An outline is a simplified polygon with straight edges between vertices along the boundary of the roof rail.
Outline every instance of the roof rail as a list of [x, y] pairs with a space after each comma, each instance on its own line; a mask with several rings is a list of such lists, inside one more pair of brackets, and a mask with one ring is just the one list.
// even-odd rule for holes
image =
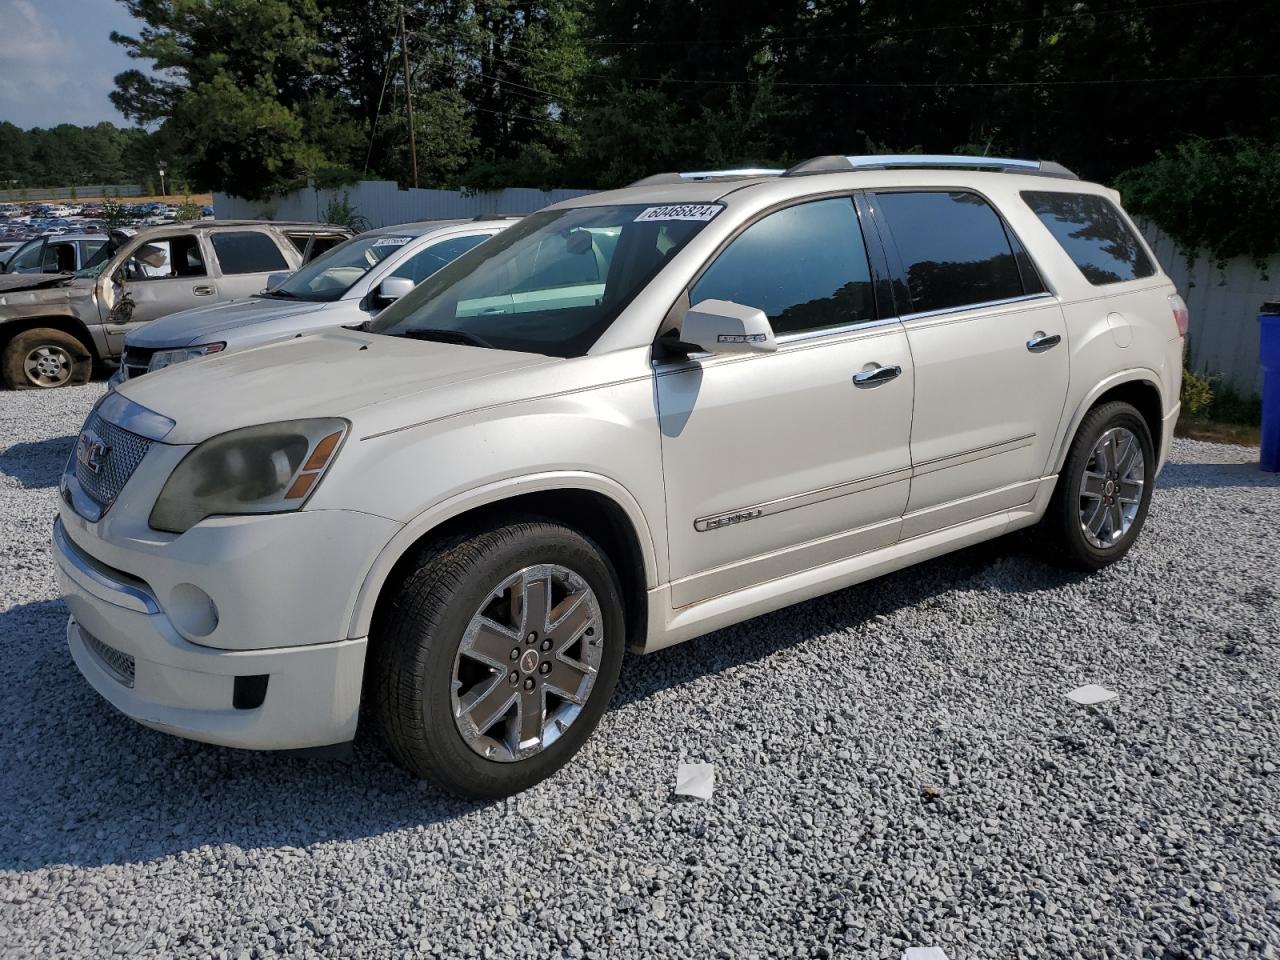
[[627, 185], [631, 187], [639, 186], [704, 181], [708, 180], [766, 176], [780, 176], [787, 172], [781, 168], [738, 168], [728, 170], [662, 173], [643, 178]]
[[887, 155], [830, 155], [813, 158], [789, 168], [782, 176], [793, 176], [825, 172], [846, 172], [851, 169], [870, 170], [924, 168], [952, 168], [990, 170], [1002, 172], [1012, 172], [1068, 179], [1080, 179], [1075, 173], [1058, 163], [1047, 161], [962, 155], [931, 155], [919, 154]]

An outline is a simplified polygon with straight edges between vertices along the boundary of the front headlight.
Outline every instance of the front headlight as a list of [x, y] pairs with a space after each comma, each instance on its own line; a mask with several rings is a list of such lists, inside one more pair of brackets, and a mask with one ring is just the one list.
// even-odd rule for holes
[[349, 428], [349, 422], [335, 417], [277, 422], [234, 430], [208, 439], [187, 454], [170, 475], [148, 519], [152, 528], [181, 534], [209, 516], [286, 512], [299, 509], [317, 486], [336, 455]]
[[152, 357], [148, 365], [148, 372], [154, 372], [165, 367], [210, 354], [222, 351], [227, 345], [223, 342], [219, 342], [169, 350], [157, 351]]

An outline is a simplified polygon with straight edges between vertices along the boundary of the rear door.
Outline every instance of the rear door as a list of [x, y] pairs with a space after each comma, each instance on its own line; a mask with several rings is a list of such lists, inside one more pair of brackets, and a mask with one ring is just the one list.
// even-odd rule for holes
[[[660, 413], [673, 605], [679, 607], [895, 543], [910, 484], [911, 360], [901, 323], [877, 310], [876, 284], [853, 197], [845, 195], [805, 201], [762, 216], [739, 233], [689, 288], [689, 304], [716, 298], [759, 308], [770, 318], [778, 344], [776, 353], [655, 361], [655, 390]], [[881, 252], [873, 243], [871, 262], [879, 262]]]
[[1062, 416], [1069, 376], [1065, 320], [1060, 303], [1046, 289], [1020, 241], [987, 199], [970, 190], [908, 190], [877, 192], [870, 200], [894, 267], [900, 309], [915, 368], [915, 391], [911, 446], [913, 481], [902, 533], [903, 539], [1027, 503], [1032, 497]]
[[246, 229], [210, 231], [208, 235], [218, 273], [219, 298], [223, 300], [241, 299], [263, 291], [271, 274], [283, 271], [291, 271], [293, 267], [271, 234], [265, 231]]

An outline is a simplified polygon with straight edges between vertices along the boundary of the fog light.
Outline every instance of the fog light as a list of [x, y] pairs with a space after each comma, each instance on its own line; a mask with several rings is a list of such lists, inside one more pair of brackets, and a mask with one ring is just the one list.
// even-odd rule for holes
[[182, 583], [174, 587], [170, 592], [166, 612], [173, 623], [182, 633], [198, 637], [204, 637], [212, 633], [219, 623], [219, 614], [212, 598], [197, 586], [187, 583]]

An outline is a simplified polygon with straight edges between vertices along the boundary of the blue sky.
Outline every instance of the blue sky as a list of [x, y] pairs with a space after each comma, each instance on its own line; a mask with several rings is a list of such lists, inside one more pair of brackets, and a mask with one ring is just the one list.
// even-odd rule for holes
[[106, 119], [122, 125], [127, 123], [108, 100], [115, 74], [139, 65], [108, 39], [112, 30], [136, 35], [139, 25], [116, 0], [0, 0], [0, 121], [9, 121], [23, 128], [53, 126], [59, 123], [92, 124]]

